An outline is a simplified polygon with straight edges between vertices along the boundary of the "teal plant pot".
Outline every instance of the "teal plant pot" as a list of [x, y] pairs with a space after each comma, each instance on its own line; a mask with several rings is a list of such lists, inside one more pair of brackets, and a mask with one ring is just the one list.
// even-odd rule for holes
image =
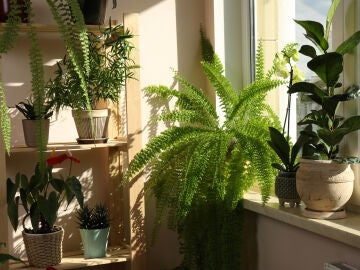
[[110, 227], [109, 228], [101, 229], [94, 229], [90, 230], [84, 229], [80, 229], [80, 233], [82, 240], [84, 252], [84, 256], [86, 259], [95, 258], [105, 257], [106, 255], [107, 246]]

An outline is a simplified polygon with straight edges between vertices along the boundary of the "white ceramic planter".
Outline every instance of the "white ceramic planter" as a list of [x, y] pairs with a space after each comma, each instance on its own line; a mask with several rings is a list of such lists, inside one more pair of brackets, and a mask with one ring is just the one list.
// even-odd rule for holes
[[[37, 130], [37, 126], [40, 121], [41, 120], [32, 120], [24, 119], [22, 120], [23, 130], [24, 134], [25, 144], [30, 147], [36, 147], [37, 145], [37, 135], [38, 131]], [[47, 144], [48, 141], [49, 133], [50, 120], [48, 119], [44, 119], [42, 123], [43, 123], [42, 131], [44, 132], [43, 137]]]
[[343, 209], [344, 206], [351, 196], [353, 191], [354, 179], [354, 174], [349, 164], [335, 162], [331, 160], [315, 160], [301, 159], [299, 168], [296, 175], [296, 184], [298, 193], [301, 199], [305, 204], [308, 210], [322, 212], [335, 212]]

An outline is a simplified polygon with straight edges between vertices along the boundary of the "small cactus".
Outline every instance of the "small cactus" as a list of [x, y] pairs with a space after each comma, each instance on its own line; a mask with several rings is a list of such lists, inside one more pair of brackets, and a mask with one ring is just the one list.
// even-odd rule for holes
[[86, 203], [82, 208], [81, 208], [76, 211], [76, 216], [78, 220], [78, 224], [80, 229], [101, 229], [106, 228], [110, 226], [110, 219], [109, 212], [108, 208], [104, 205], [100, 203], [101, 204], [96, 204], [94, 208], [89, 207]]

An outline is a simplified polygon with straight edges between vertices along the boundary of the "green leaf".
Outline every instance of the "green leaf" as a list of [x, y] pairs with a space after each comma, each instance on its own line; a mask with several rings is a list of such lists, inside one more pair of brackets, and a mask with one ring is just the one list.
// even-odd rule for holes
[[38, 202], [35, 202], [31, 205], [30, 210], [30, 218], [32, 227], [35, 233], [36, 233], [39, 227], [40, 217], [40, 211], [38, 206]]
[[332, 2], [327, 14], [326, 23], [325, 39], [328, 40], [329, 35], [332, 21], [333, 19], [334, 14], [338, 5], [340, 2], [340, 0], [332, 0]]
[[82, 188], [81, 185], [80, 181], [74, 176], [67, 178], [65, 182], [65, 186], [67, 202], [69, 205], [75, 196], [81, 208], [82, 206], [83, 208], [84, 200], [84, 196], [81, 189]]
[[339, 45], [336, 50], [336, 52], [341, 54], [343, 55], [347, 53], [351, 53], [355, 47], [359, 44], [360, 40], [360, 31], [358, 31], [356, 32], [346, 40]]
[[16, 193], [18, 189], [18, 185], [17, 184], [12, 182], [10, 178], [8, 178], [7, 181], [6, 186], [7, 184], [7, 202], [12, 201], [14, 200]]
[[316, 125], [320, 127], [327, 127], [327, 121], [325, 116], [322, 110], [318, 110], [320, 111], [313, 111], [305, 116], [303, 119], [298, 122], [298, 125], [305, 125], [312, 124]]
[[55, 190], [60, 193], [62, 193], [65, 188], [65, 184], [63, 180], [61, 179], [53, 178], [50, 183]]
[[286, 168], [289, 164], [290, 152], [290, 148], [289, 143], [286, 139], [284, 135], [278, 130], [272, 127], [269, 127], [270, 136], [271, 140], [268, 143], [276, 153], [280, 159], [281, 159], [285, 166]]
[[313, 46], [307, 45], [302, 45], [299, 51], [302, 54], [309, 57], [313, 58], [317, 56], [315, 48], [311, 47]]
[[271, 166], [280, 171], [286, 171], [286, 168], [280, 164], [278, 163], [272, 163]]
[[303, 27], [306, 31], [305, 37], [312, 41], [321, 52], [325, 52], [328, 49], [329, 45], [327, 41], [324, 37], [324, 30], [323, 25], [318, 22], [309, 20], [305, 21], [295, 20], [296, 23]]
[[59, 206], [56, 194], [56, 192], [52, 191], [49, 195], [47, 199], [43, 197], [39, 197], [38, 204], [39, 210], [45, 219], [49, 224], [51, 229], [53, 227], [56, 221], [58, 209], [59, 209]]
[[18, 226], [18, 222], [19, 216], [18, 211], [19, 201], [19, 197], [18, 195], [15, 199], [7, 202], [7, 210], [9, 219], [15, 231], [17, 230]]
[[356, 131], [360, 129], [360, 116], [356, 115], [358, 116], [353, 116], [348, 118], [344, 121], [340, 127], [340, 128], [344, 128], [347, 129], [348, 132], [346, 134], [351, 132]]
[[350, 132], [347, 128], [338, 128], [333, 131], [331, 131], [327, 129], [319, 129], [317, 132], [320, 139], [324, 141], [327, 145], [332, 146], [334, 146], [340, 143], [344, 136]]
[[314, 84], [313, 83], [305, 82], [299, 82], [292, 85], [288, 92], [291, 94], [296, 93], [303, 93], [312, 94], [313, 97], [312, 98], [315, 102], [321, 105], [322, 103], [323, 98], [327, 96], [327, 93], [325, 92]]
[[27, 192], [22, 188], [20, 188], [20, 196], [23, 207], [26, 213], [28, 213], [29, 212], [27, 198]]
[[11, 260], [23, 263], [24, 264], [26, 263], [20, 259], [13, 256], [9, 254], [1, 253], [0, 254], [0, 265], [2, 265], [6, 262], [10, 260]]
[[329, 87], [334, 87], [336, 84], [343, 69], [343, 56], [336, 52], [331, 52], [326, 54], [320, 55], [314, 58], [308, 62], [307, 66], [319, 76], [325, 83]]

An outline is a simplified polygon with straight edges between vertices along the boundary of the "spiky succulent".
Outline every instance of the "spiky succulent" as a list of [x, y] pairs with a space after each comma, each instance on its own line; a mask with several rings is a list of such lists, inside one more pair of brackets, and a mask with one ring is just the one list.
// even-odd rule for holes
[[78, 220], [78, 224], [80, 229], [101, 229], [108, 228], [110, 225], [110, 217], [108, 208], [105, 205], [101, 204], [96, 204], [94, 208], [89, 207], [86, 203], [84, 206], [76, 211], [76, 216]]

